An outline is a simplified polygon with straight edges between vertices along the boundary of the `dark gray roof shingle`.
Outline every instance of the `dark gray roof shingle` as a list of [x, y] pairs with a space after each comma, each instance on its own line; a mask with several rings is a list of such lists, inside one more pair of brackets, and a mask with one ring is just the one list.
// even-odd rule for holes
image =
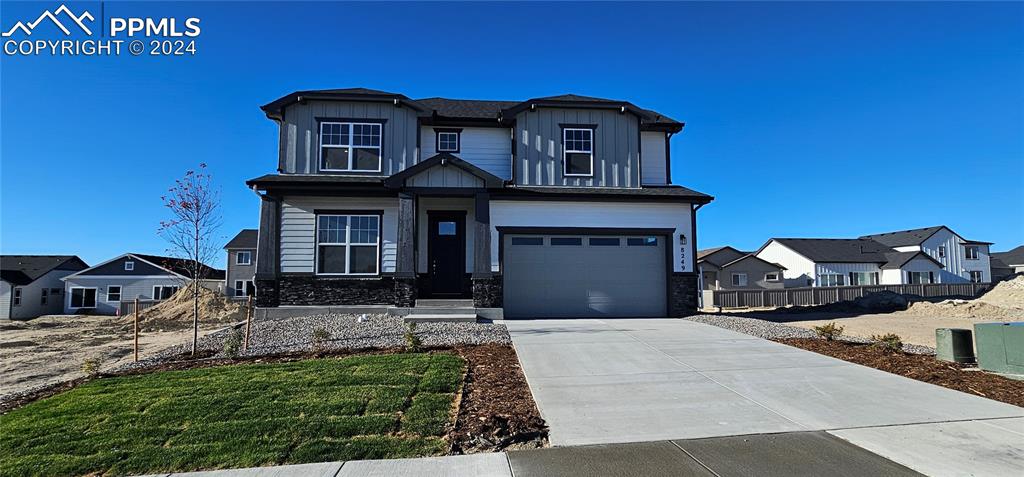
[[[134, 253], [130, 254], [134, 256], [158, 266], [165, 268], [186, 277], [191, 277], [191, 260], [173, 257]], [[225, 278], [225, 271], [208, 266], [204, 264], [200, 264], [199, 279], [219, 279], [221, 280]]]
[[55, 269], [68, 263], [66, 269], [76, 271], [88, 268], [87, 264], [75, 255], [0, 255], [0, 278], [10, 283], [18, 285], [26, 285]]
[[893, 252], [885, 253], [885, 257], [889, 260], [880, 268], [885, 269], [898, 269], [905, 265], [905, 264], [918, 256], [922, 256], [927, 259], [939, 265], [939, 268], [945, 268], [942, 264], [926, 253], [919, 251], [909, 251], [907, 252]]
[[855, 263], [875, 263], [884, 264], [889, 261], [885, 254], [892, 252], [891, 248], [870, 239], [819, 239], [797, 238], [772, 238], [777, 242], [816, 262]]
[[930, 227], [869, 235], [862, 236], [861, 239], [871, 239], [890, 247], [895, 247], [915, 245], [919, 245], [938, 231], [946, 227], [941, 225]]
[[1004, 264], [1012, 266], [1017, 265], [1024, 265], [1024, 244], [1015, 248], [1005, 252], [996, 252], [991, 254], [991, 257], [1000, 261]]
[[258, 229], [243, 229], [225, 245], [224, 249], [256, 249], [258, 240]]

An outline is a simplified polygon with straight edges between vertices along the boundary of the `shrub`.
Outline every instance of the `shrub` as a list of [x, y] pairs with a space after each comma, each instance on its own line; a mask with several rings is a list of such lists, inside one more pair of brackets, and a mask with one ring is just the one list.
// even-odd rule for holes
[[422, 344], [420, 338], [415, 333], [416, 324], [410, 321], [407, 326], [404, 336], [406, 344], [406, 351], [411, 352], [420, 352]]
[[93, 376], [99, 373], [100, 368], [102, 364], [101, 357], [95, 356], [84, 359], [81, 364], [81, 369], [85, 374], [89, 376]]
[[835, 324], [835, 322], [830, 322], [820, 326], [818, 326], [812, 328], [819, 338], [825, 339], [827, 341], [833, 341], [841, 336], [844, 330], [844, 327]]
[[873, 346], [877, 347], [886, 352], [897, 352], [902, 351], [903, 345], [901, 338], [897, 334], [889, 333], [884, 335], [872, 335], [870, 339], [874, 342]]
[[223, 351], [226, 356], [233, 359], [238, 357], [241, 347], [243, 339], [243, 332], [235, 328], [228, 336], [225, 340], [223, 346]]
[[327, 343], [330, 339], [330, 333], [324, 329], [319, 327], [312, 330], [311, 341], [311, 348], [314, 353], [319, 353], [325, 351], [327, 347]]

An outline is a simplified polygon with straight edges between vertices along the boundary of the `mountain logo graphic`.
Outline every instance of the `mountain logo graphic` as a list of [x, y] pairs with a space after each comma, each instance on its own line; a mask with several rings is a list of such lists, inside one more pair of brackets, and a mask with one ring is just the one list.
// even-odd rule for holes
[[87, 11], [77, 17], [66, 5], [62, 4], [52, 13], [48, 10], [44, 12], [32, 22], [26, 23], [19, 21], [12, 26], [9, 30], [1, 34], [2, 37], [9, 37], [13, 35], [15, 31], [21, 31], [27, 35], [31, 35], [33, 30], [45, 19], [49, 19], [51, 21], [67, 35], [71, 35], [71, 31], [57, 18], [62, 14], [66, 15], [72, 21], [83, 31], [88, 35], [92, 35], [92, 31], [82, 22], [86, 19], [91, 22], [96, 19]]

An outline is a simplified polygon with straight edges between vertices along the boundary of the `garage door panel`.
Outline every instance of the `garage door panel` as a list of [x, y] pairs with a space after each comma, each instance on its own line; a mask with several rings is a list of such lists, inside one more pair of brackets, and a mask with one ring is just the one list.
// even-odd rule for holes
[[[590, 245], [589, 236], [582, 236], [581, 245], [552, 245], [551, 236], [531, 236], [532, 240], [515, 240], [521, 236], [511, 235], [504, 240], [503, 263], [505, 315], [509, 317], [561, 317], [664, 316], [666, 311], [666, 280], [665, 237], [659, 237], [654, 245], [628, 245], [627, 237], [601, 236], [600, 239], [617, 238], [620, 245]], [[537, 237], [543, 238], [541, 245], [524, 245], [536, 242]]]

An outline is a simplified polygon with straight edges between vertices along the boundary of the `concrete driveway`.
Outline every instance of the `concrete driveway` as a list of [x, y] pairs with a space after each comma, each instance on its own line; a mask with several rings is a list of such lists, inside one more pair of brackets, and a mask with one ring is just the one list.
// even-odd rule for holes
[[1024, 467], [1024, 409], [913, 380], [713, 326], [677, 319], [505, 320], [539, 410], [550, 426], [551, 444], [558, 446], [652, 441], [785, 432], [822, 430], [929, 475], [1006, 475]]

